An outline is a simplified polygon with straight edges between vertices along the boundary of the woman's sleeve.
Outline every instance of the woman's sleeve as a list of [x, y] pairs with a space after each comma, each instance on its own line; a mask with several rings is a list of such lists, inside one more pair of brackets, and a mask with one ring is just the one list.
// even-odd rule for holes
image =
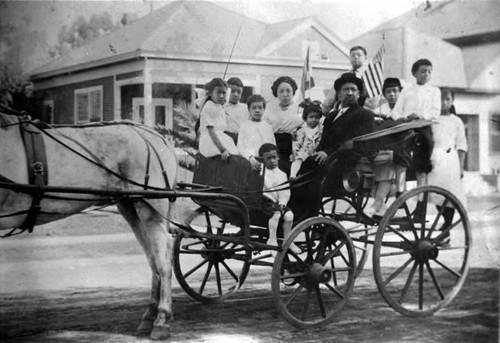
[[207, 127], [211, 126], [214, 127], [216, 126], [217, 116], [217, 108], [214, 104], [209, 101], [208, 101], [203, 108], [203, 109], [200, 115], [201, 121], [201, 125]]

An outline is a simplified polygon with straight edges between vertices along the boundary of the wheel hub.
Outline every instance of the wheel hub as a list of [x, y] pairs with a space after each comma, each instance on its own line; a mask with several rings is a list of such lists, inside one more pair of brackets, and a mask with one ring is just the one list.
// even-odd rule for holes
[[326, 283], [331, 280], [332, 274], [330, 270], [329, 270], [324, 266], [318, 263], [313, 263], [308, 273], [307, 278], [309, 282], [315, 284], [322, 283]]
[[427, 262], [431, 259], [436, 259], [438, 255], [438, 250], [436, 246], [429, 240], [424, 239], [418, 242], [415, 249], [414, 256], [418, 262], [423, 263]]

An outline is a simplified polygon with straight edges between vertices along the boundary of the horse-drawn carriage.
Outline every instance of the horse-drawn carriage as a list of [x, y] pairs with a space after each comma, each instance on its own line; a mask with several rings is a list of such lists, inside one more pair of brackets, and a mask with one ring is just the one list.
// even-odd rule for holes
[[[354, 287], [354, 282], [366, 263], [369, 247], [373, 246], [373, 271], [379, 291], [390, 306], [405, 315], [416, 316], [430, 315], [451, 301], [463, 284], [468, 270], [468, 257], [471, 244], [470, 225], [463, 207], [454, 195], [443, 189], [431, 185], [413, 188], [395, 199], [382, 218], [374, 219], [365, 214], [364, 210], [370, 200], [373, 186], [373, 177], [367, 160], [379, 151], [390, 148], [397, 149], [414, 138], [414, 130], [431, 124], [423, 121], [403, 124], [354, 139], [354, 149], [348, 154], [360, 156], [353, 168], [344, 168], [340, 179], [327, 182], [330, 175], [323, 177], [311, 169], [289, 185], [292, 191], [291, 205], [296, 218], [291, 234], [278, 246], [266, 245], [267, 233], [266, 222], [259, 213], [259, 201], [262, 189], [262, 176], [252, 171], [247, 161], [239, 157], [229, 164], [217, 158], [208, 159], [198, 156], [194, 180], [195, 184], [181, 184], [180, 187], [238, 196], [245, 204], [245, 212], [236, 207], [228, 199], [210, 200], [192, 198], [200, 205], [187, 220], [187, 225], [175, 241], [174, 250], [175, 258], [174, 271], [181, 286], [192, 297], [203, 302], [220, 301], [235, 292], [243, 283], [252, 265], [272, 267], [271, 281], [274, 301], [277, 309], [288, 322], [298, 327], [322, 324], [331, 321], [347, 301]], [[450, 225], [443, 225], [443, 211], [446, 206], [455, 210], [454, 222]], [[425, 203], [425, 213], [418, 215], [415, 210], [418, 201]], [[300, 253], [293, 252], [289, 247], [294, 244], [301, 249]], [[336, 163], [343, 164], [342, 158], [338, 156]], [[451, 244], [445, 239], [451, 233]]]
[[[306, 215], [296, 214], [297, 220], [290, 235], [277, 246], [267, 245], [266, 223], [259, 214], [259, 204], [262, 193], [262, 175], [253, 173], [245, 160], [234, 156], [235, 164], [199, 158], [193, 183], [175, 183], [175, 173], [167, 168], [175, 159], [169, 146], [149, 130], [137, 125], [108, 125], [55, 132], [28, 121], [6, 119], [2, 114], [2, 142], [21, 142], [18, 126], [27, 125], [46, 138], [49, 164], [57, 167], [48, 170], [59, 177], [53, 185], [15, 181], [20, 168], [0, 169], [0, 190], [1, 194], [0, 229], [20, 226], [24, 229], [69, 215], [91, 205], [113, 201], [131, 225], [146, 253], [153, 272], [152, 298], [139, 329], [155, 338], [166, 338], [170, 335], [167, 321], [171, 318], [169, 234], [160, 224], [168, 219], [167, 200], [173, 201], [180, 196], [190, 198], [199, 205], [181, 222], [170, 222], [180, 228], [173, 244], [173, 269], [182, 288], [192, 297], [203, 302], [220, 301], [233, 294], [244, 282], [252, 265], [272, 267], [271, 280], [274, 301], [277, 309], [288, 322], [296, 326], [318, 325], [330, 322], [347, 302], [353, 290], [356, 276], [360, 273], [367, 259], [369, 247], [373, 246], [373, 270], [379, 291], [390, 306], [401, 313], [412, 316], [430, 315], [451, 301], [459, 291], [467, 275], [469, 254], [471, 246], [470, 225], [464, 208], [454, 195], [443, 189], [431, 186], [413, 188], [395, 199], [379, 221], [364, 214], [372, 186], [369, 169], [354, 168], [337, 180], [343, 186], [339, 191], [314, 193], [314, 204], [299, 204], [295, 212], [307, 207]], [[384, 148], [384, 138], [403, 131], [409, 140], [414, 127], [402, 124], [396, 129], [355, 139], [353, 152], [361, 156], [372, 156], [375, 151]], [[12, 163], [23, 164], [27, 154], [12, 145], [3, 145], [2, 166]], [[321, 186], [325, 182], [314, 173], [302, 175], [291, 187], [309, 185], [312, 180]], [[454, 223], [442, 228], [444, 207], [455, 208]], [[418, 217], [413, 211], [418, 200], [426, 204], [426, 212]], [[301, 249], [299, 253], [288, 249], [292, 243]], [[451, 234], [451, 243], [443, 243], [443, 237]], [[94, 170], [91, 174], [82, 171], [90, 165]], [[434, 199], [439, 199], [440, 207], [433, 207]], [[125, 129], [128, 136], [127, 141], [121, 140]], [[101, 141], [105, 135], [110, 135], [107, 143]]]

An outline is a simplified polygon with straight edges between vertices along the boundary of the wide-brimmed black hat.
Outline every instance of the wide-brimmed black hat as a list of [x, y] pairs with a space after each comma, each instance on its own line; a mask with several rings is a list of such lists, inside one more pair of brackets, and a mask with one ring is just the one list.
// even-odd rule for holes
[[361, 79], [355, 76], [355, 74], [351, 73], [343, 73], [334, 83], [334, 88], [337, 93], [343, 84], [348, 83], [355, 83], [360, 93], [363, 93], [363, 83]]

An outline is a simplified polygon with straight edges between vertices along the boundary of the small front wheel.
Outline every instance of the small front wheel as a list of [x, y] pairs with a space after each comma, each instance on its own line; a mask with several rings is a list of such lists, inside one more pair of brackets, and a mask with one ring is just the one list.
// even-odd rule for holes
[[347, 302], [353, 290], [356, 267], [356, 256], [354, 247], [348, 233], [340, 224], [329, 218], [323, 217], [314, 217], [303, 221], [296, 226], [283, 244], [282, 251], [278, 254], [274, 263], [272, 275], [272, 287], [275, 306], [287, 322], [297, 327], [303, 327], [321, 325], [332, 321], [336, 313], [340, 311]]
[[243, 283], [249, 271], [250, 265], [251, 252], [243, 244], [224, 242], [216, 239], [215, 235], [229, 235], [237, 237], [243, 233], [238, 227], [228, 224], [207, 209], [203, 208], [197, 208], [186, 220], [192, 229], [203, 234], [208, 234], [209, 238], [192, 236], [192, 237], [177, 236], [174, 243], [174, 272], [180, 285], [190, 296], [199, 301], [206, 303], [222, 301], [235, 292]]

